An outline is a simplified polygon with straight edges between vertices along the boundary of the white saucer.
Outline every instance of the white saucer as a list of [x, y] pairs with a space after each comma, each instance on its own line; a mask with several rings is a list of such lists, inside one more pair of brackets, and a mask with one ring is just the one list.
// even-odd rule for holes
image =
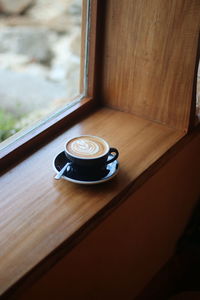
[[[115, 161], [107, 165], [103, 173], [105, 174], [101, 175], [96, 175], [95, 178], [92, 178], [92, 175], [87, 173], [88, 174], [82, 173], [84, 172], [73, 171], [73, 169], [65, 171], [61, 178], [62, 178], [68, 181], [75, 183], [88, 185], [99, 184], [110, 180], [117, 175], [119, 168], [119, 164], [117, 160], [115, 160]], [[64, 150], [56, 156], [53, 163], [53, 167], [56, 173], [57, 173], [63, 168], [65, 164], [69, 161], [65, 154]], [[109, 158], [112, 158], [112, 155], [110, 155]]]

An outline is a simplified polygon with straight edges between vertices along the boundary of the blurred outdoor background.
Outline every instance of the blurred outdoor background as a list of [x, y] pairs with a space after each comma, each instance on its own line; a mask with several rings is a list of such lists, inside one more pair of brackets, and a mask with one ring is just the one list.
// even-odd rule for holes
[[43, 118], [66, 104], [79, 94], [80, 62], [81, 32], [81, 12], [82, 0], [0, 0], [0, 142], [4, 140], [18, 131]]

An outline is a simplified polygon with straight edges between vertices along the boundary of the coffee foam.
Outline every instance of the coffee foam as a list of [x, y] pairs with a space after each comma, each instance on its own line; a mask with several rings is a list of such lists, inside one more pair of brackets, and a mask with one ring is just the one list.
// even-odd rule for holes
[[107, 153], [108, 149], [108, 147], [107, 143], [102, 140], [101, 138], [90, 136], [80, 136], [82, 137], [77, 137], [69, 141], [66, 146], [67, 151], [71, 154], [75, 156], [77, 156], [81, 158], [95, 158]]

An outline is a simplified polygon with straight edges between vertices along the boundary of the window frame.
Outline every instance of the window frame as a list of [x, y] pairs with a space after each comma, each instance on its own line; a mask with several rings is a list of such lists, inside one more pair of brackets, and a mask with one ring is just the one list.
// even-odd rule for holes
[[[99, 44], [103, 42], [100, 35], [100, 40], [96, 41], [94, 27], [90, 26], [93, 33], [90, 37], [90, 47], [91, 47], [89, 68], [91, 68], [91, 72], [88, 71], [89, 81], [89, 98], [83, 98], [76, 108], [72, 108], [64, 118], [55, 120], [55, 124], [52, 125], [54, 129], [49, 130], [49, 127], [47, 127], [43, 137], [42, 134], [37, 145], [36, 140], [31, 140], [31, 145], [28, 146], [27, 151], [24, 145], [22, 147], [22, 151], [18, 148], [23, 157], [33, 146], [38, 145], [39, 148], [44, 143], [45, 143], [56, 135], [64, 130], [69, 126], [78, 123], [78, 121], [88, 113], [93, 112], [94, 108], [98, 106], [98, 95], [97, 93], [101, 88], [102, 81], [101, 80], [103, 65], [96, 65], [102, 62], [98, 60], [103, 54], [99, 50], [95, 60], [95, 54], [97, 46], [96, 42]], [[179, 150], [192, 141], [193, 137], [199, 134], [200, 124], [193, 129], [193, 132], [180, 138], [178, 142], [172, 146], [149, 167], [144, 167], [143, 173], [127, 186], [125, 190], [120, 191], [115, 198], [110, 198], [106, 206], [101, 210], [94, 212], [96, 213], [95, 218], [89, 220], [84, 224], [84, 228], [80, 228], [68, 241], [68, 245], [70, 250], [77, 242], [96, 226], [106, 217], [130, 195], [133, 195], [138, 188], [143, 186], [144, 182], [164, 166], [166, 162], [174, 156]], [[50, 253], [50, 257], [46, 257], [46, 261], [44, 263], [47, 269], [51, 267], [61, 256], [65, 254], [65, 244], [61, 244], [59, 250], [54, 248], [54, 253]], [[105, 2], [93, 0], [90, 2], [94, 5], [98, 3], [101, 4], [98, 8], [98, 16], [101, 11], [99, 24], [96, 23], [95, 29], [98, 27], [98, 37], [102, 30], [101, 25], [103, 21]], [[122, 179], [123, 175], [126, 175], [126, 169], [125, 158], [131, 160], [133, 151], [129, 157], [126, 152], [122, 151], [123, 156], [121, 156], [123, 161], [122, 170]], [[98, 193], [98, 188], [94, 187], [93, 192], [94, 198]], [[119, 118], [119, 122], [118, 126], [123, 128], [123, 124]], [[131, 126], [135, 127], [138, 122], [132, 122]], [[30, 280], [31, 274], [27, 274], [28, 280]], [[64, 186], [63, 182], [59, 182], [60, 186]], [[70, 191], [66, 190], [63, 194], [65, 195]], [[25, 169], [28, 164], [26, 161], [24, 165]], [[99, 196], [104, 199], [103, 193]], [[39, 271], [36, 268], [32, 273]], [[51, 264], [48, 258], [52, 258]], [[165, 130], [165, 125], [163, 125], [162, 129]], [[107, 193], [107, 189], [105, 187], [105, 194]], [[116, 185], [119, 185], [119, 182], [115, 182]], [[7, 188], [8, 190], [10, 188], [8, 183]], [[79, 189], [77, 194], [81, 194]], [[12, 286], [10, 291], [13, 292]], [[94, 97], [96, 101], [92, 101]], [[29, 160], [33, 160], [31, 156]], [[138, 159], [138, 163], [142, 161]], [[124, 180], [126, 180], [126, 176], [124, 176]], [[112, 185], [107, 187], [111, 187], [112, 190]], [[98, 72], [96, 72], [98, 66]], [[15, 157], [14, 155], [10, 159]], [[100, 79], [98, 82], [97, 78]], [[139, 119], [145, 119], [143, 118], [138, 118]]]
[[[50, 119], [24, 136], [0, 151], [0, 167], [3, 172], [24, 157], [28, 155], [33, 151], [46, 143], [65, 129], [71, 124], [100, 106], [105, 104], [111, 107], [102, 94], [102, 90], [105, 80], [103, 76], [104, 63], [105, 47], [106, 26], [105, 21], [107, 14], [107, 9], [109, 5], [109, 1], [105, 2], [98, 0], [82, 0], [82, 37], [80, 79], [80, 91], [84, 90], [84, 71], [85, 56], [87, 61], [86, 79], [85, 82], [87, 85], [87, 93], [78, 96], [75, 100], [75, 105], [63, 111], [58, 115]], [[196, 127], [195, 118], [196, 90], [197, 80], [197, 71], [200, 54], [200, 34], [199, 34], [196, 58], [196, 64], [194, 72], [193, 89], [191, 103], [187, 104], [190, 111], [189, 124], [187, 129], [185, 129], [185, 133], [192, 131]], [[88, 41], [86, 50], [85, 44], [86, 38]], [[89, 19], [88, 25], [86, 27], [86, 20]], [[80, 101], [77, 103], [78, 98]]]

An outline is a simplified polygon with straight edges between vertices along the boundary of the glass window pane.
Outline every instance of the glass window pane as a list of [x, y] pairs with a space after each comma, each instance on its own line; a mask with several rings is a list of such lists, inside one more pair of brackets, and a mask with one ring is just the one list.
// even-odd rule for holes
[[[33, 125], [38, 121], [43, 120], [53, 113], [73, 102], [76, 96], [80, 94], [80, 62], [81, 40], [81, 24], [82, 0], [19, 0], [15, 1], [11, 0], [1, 0], [0, 29], [0, 142], [5, 140], [10, 136]], [[2, 142], [1, 149], [8, 142]]]

